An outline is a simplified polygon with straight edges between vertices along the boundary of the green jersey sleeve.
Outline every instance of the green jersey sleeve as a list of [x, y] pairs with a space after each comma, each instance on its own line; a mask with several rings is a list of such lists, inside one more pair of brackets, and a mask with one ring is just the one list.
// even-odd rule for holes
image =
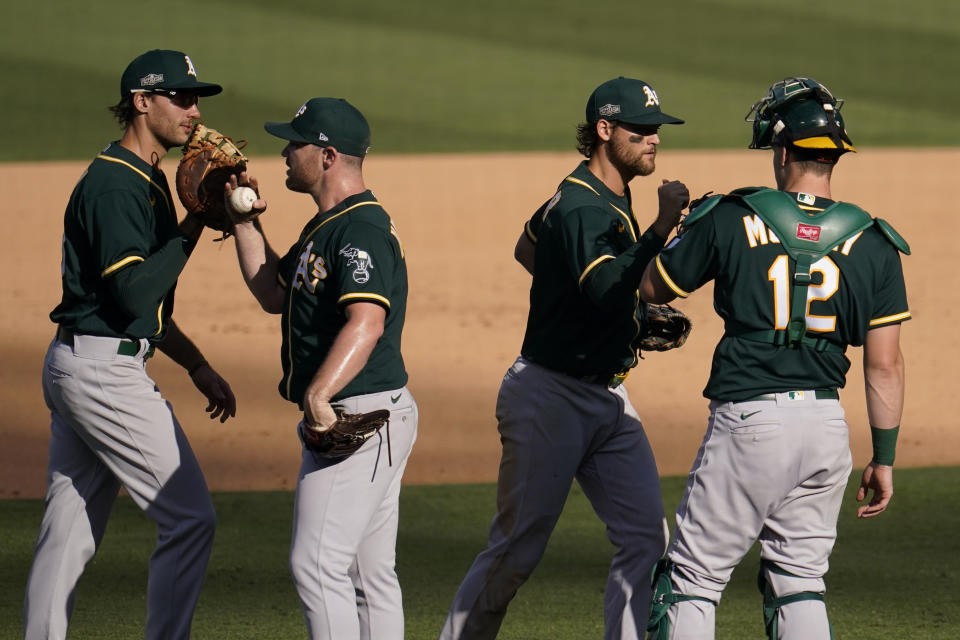
[[337, 304], [341, 305], [356, 302], [371, 302], [381, 305], [389, 312], [391, 308], [391, 292], [393, 288], [393, 278], [399, 259], [399, 247], [395, 239], [386, 231], [372, 224], [360, 222], [355, 222], [345, 226], [339, 239], [337, 252], [333, 259], [332, 272], [336, 274], [339, 294]]
[[874, 304], [870, 315], [869, 324], [870, 328], [902, 322], [910, 318], [908, 307], [906, 290], [901, 261], [899, 253], [892, 245], [887, 244], [879, 252], [881, 260], [875, 290]]
[[718, 253], [714, 216], [710, 215], [701, 220], [667, 245], [656, 258], [655, 265], [663, 280], [677, 296], [685, 298], [718, 275]]
[[559, 222], [559, 238], [569, 273], [582, 285], [584, 280], [596, 266], [605, 261], [614, 259], [619, 252], [615, 247], [612, 236], [614, 224], [607, 212], [602, 207], [582, 206], [564, 214]]
[[101, 277], [107, 277], [128, 266], [144, 261], [151, 251], [151, 240], [155, 238], [151, 222], [153, 211], [140, 195], [124, 190], [112, 190], [97, 195], [92, 203], [88, 204], [86, 211], [88, 218], [84, 227], [89, 245], [93, 248], [94, 254], [98, 262]]

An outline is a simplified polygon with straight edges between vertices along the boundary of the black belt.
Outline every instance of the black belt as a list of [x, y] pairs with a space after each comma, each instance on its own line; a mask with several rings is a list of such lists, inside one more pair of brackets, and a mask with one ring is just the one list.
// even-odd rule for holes
[[[833, 399], [838, 401], [839, 397], [839, 393], [837, 389], [814, 389], [814, 395], [817, 400]], [[763, 401], [772, 401], [777, 399], [777, 393], [766, 393], [739, 401], [740, 402]], [[795, 392], [780, 392], [783, 393], [797, 393]]]
[[[117, 351], [117, 355], [136, 356], [140, 351], [141, 346], [139, 341], [127, 339], [120, 339]], [[61, 326], [58, 328], [56, 336], [59, 341], [72, 346], [74, 343], [74, 334]], [[152, 344], [144, 355], [144, 359], [150, 358], [154, 354], [155, 348]]]

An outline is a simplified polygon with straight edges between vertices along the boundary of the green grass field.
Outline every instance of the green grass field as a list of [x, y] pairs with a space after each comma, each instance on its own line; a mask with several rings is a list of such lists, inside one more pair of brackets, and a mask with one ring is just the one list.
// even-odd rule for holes
[[960, 4], [952, 0], [867, 0], [784, 2], [757, 0], [677, 0], [671, 3], [555, 0], [490, 0], [480, 3], [415, 0], [410, 2], [330, 0], [169, 0], [161, 5], [104, 0], [94, 3], [51, 1], [5, 3], [0, 10], [0, 59], [4, 89], [0, 117], [7, 125], [0, 161], [89, 158], [119, 132], [105, 108], [116, 100], [121, 69], [136, 55], [150, 48], [182, 49], [192, 56], [201, 79], [220, 82], [226, 91], [201, 105], [208, 123], [248, 142], [250, 155], [278, 154], [281, 145], [262, 131], [264, 120], [288, 120], [304, 99], [321, 94], [347, 97], [365, 112], [373, 128], [373, 152], [533, 150], [572, 149], [573, 127], [582, 117], [587, 95], [599, 83], [618, 74], [642, 78], [658, 90], [665, 111], [687, 118], [687, 126], [666, 128], [664, 142], [674, 148], [746, 147], [750, 131], [741, 119], [770, 83], [787, 75], [812, 75], [850, 102], [845, 110], [851, 135], [858, 145], [960, 145], [960, 119], [954, 117], [960, 86], [952, 77], [960, 58]]
[[[960, 468], [900, 469], [896, 475], [896, 496], [888, 512], [870, 521], [856, 521], [853, 494], [859, 474], [854, 472], [840, 521], [840, 537], [832, 557], [827, 600], [837, 640], [904, 639], [955, 640], [960, 634], [960, 611], [955, 582], [960, 568], [960, 518], [955, 495]], [[286, 564], [292, 509], [291, 492], [215, 494], [220, 525], [207, 579], [194, 622], [195, 639], [267, 640], [305, 637], [305, 628]], [[482, 549], [494, 507], [495, 488], [491, 485], [405, 487], [402, 494], [397, 564], [404, 590], [408, 639], [436, 638], [453, 594], [475, 554]], [[540, 566], [513, 602], [500, 636], [504, 640], [578, 640], [602, 637], [602, 593], [612, 549], [582, 492], [575, 488]], [[145, 611], [146, 562], [154, 543], [154, 527], [127, 498], [118, 501], [100, 551], [81, 580], [71, 638], [116, 640], [141, 637]], [[42, 508], [40, 500], [0, 501], [0, 576], [0, 638], [16, 638], [20, 632], [23, 589]], [[718, 640], [764, 640], [755, 578], [758, 565], [756, 548], [735, 572], [718, 612]], [[665, 502], [671, 510], [680, 499], [684, 478], [665, 478], [663, 484]]]

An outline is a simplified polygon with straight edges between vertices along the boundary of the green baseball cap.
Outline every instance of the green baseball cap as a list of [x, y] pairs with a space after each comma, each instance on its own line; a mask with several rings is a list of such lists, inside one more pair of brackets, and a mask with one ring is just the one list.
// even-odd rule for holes
[[189, 56], [182, 52], [158, 49], [145, 52], [130, 62], [122, 75], [120, 89], [121, 97], [133, 92], [174, 91], [187, 91], [202, 96], [213, 96], [223, 91], [220, 85], [198, 81], [195, 68]]
[[307, 101], [298, 109], [291, 122], [268, 122], [263, 126], [267, 132], [282, 139], [305, 144], [314, 144], [325, 147], [331, 146], [341, 153], [362, 158], [370, 149], [370, 128], [362, 113], [342, 98], [317, 97]]
[[684, 120], [669, 115], [661, 111], [659, 98], [654, 90], [644, 81], [621, 76], [602, 84], [593, 91], [586, 106], [586, 118], [588, 123], [594, 123], [602, 119], [640, 125], [683, 124]]

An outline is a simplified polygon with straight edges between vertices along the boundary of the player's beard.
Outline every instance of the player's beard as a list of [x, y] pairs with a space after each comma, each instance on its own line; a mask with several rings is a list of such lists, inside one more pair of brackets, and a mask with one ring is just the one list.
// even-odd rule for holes
[[611, 162], [620, 172], [638, 176], [650, 176], [655, 170], [655, 158], [656, 146], [651, 144], [640, 145], [633, 142], [618, 140], [611, 140], [610, 155]]

